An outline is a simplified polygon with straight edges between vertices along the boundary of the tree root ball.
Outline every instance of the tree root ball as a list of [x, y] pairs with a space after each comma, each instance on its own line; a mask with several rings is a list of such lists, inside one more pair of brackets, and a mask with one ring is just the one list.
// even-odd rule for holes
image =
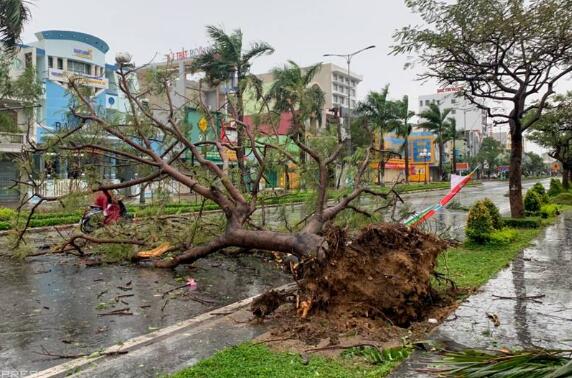
[[399, 326], [407, 326], [412, 322], [420, 320], [431, 303], [431, 276], [434, 271], [437, 257], [447, 246], [446, 242], [415, 228], [411, 228], [398, 224], [379, 224], [362, 229], [358, 235], [350, 240], [344, 231], [336, 228], [330, 229], [325, 235], [329, 246], [326, 259], [309, 261], [304, 268], [304, 277], [301, 281], [301, 296], [312, 302], [312, 311], [324, 311], [330, 316], [337, 314], [346, 316], [350, 314], [355, 317], [384, 318]]

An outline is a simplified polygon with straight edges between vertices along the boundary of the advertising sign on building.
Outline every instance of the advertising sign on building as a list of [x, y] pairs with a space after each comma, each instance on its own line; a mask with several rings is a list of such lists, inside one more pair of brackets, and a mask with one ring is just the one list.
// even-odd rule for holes
[[95, 88], [102, 89], [107, 89], [109, 85], [108, 84], [108, 79], [104, 78], [86, 75], [82, 75], [62, 70], [52, 68], [48, 70], [48, 79], [54, 81], [65, 83], [69, 82], [70, 78], [76, 79], [83, 85]]
[[88, 50], [78, 48], [74, 48], [73, 51], [73, 55], [79, 58], [90, 60], [94, 59], [93, 58], [93, 50], [91, 49], [86, 49]]
[[461, 87], [442, 87], [444, 88], [439, 88], [437, 89], [437, 93], [441, 94], [442, 93], [456, 93], [461, 91], [464, 89]]

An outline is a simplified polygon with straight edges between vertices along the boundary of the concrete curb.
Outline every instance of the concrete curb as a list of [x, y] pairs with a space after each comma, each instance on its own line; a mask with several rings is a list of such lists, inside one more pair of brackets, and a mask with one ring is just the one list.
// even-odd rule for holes
[[[218, 320], [227, 316], [231, 316], [230, 312], [235, 312], [249, 305], [255, 299], [262, 294], [257, 295], [208, 312], [192, 318], [144, 335], [133, 338], [122, 343], [114, 345], [103, 350], [103, 353], [111, 354], [120, 351], [126, 351], [130, 352], [134, 351], [158, 341], [163, 340], [175, 334], [178, 334], [185, 329], [209, 322]], [[108, 358], [118, 358], [115, 356], [103, 356], [93, 357], [81, 357], [28, 376], [28, 378], [54, 378], [65, 377], [78, 372], [83, 368], [92, 363], [98, 361]], [[294, 288], [296, 284], [292, 283], [275, 288], [274, 290], [285, 290]]]

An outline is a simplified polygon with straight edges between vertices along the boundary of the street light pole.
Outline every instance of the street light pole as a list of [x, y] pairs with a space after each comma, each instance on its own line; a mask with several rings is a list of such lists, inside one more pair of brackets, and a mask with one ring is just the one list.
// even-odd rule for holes
[[349, 82], [348, 89], [348, 118], [347, 116], [348, 122], [348, 133], [350, 133], [351, 129], [351, 97], [352, 84], [351, 73], [350, 67], [352, 58], [357, 55], [364, 51], [375, 48], [375, 45], [371, 45], [351, 53], [347, 54], [323, 54], [324, 57], [341, 57], [346, 59], [347, 67], [347, 74]]

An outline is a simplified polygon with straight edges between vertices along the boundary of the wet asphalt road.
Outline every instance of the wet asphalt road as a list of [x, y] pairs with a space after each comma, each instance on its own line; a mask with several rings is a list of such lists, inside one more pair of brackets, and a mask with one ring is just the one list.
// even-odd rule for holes
[[[289, 277], [278, 271], [274, 264], [254, 257], [226, 258], [219, 254], [196, 263], [192, 269], [182, 267], [176, 271], [153, 270], [126, 265], [116, 265], [88, 267], [78, 264], [75, 258], [51, 256], [32, 258], [27, 263], [3, 258], [0, 261], [0, 370], [36, 370], [59, 364], [60, 360], [38, 354], [44, 347], [51, 352], [62, 354], [90, 353], [99, 349], [171, 324], [221, 306], [256, 294], [289, 281]], [[467, 207], [477, 199], [488, 197], [500, 206], [501, 212], [508, 212], [507, 182], [486, 182], [481, 186], [465, 188], [457, 198]], [[413, 193], [404, 197], [412, 209], [420, 210], [437, 202], [447, 191]], [[453, 234], [461, 235], [467, 212], [445, 210], [436, 216], [437, 222], [452, 228]], [[181, 284], [189, 276], [197, 281], [198, 289], [191, 294], [213, 303], [204, 304], [194, 301], [182, 290], [167, 302], [160, 296], [166, 291]], [[303, 209], [301, 205], [290, 205], [286, 208], [290, 222], [300, 220]], [[134, 315], [102, 315], [112, 311], [126, 308]], [[270, 223], [277, 217], [278, 209], [269, 209], [266, 218]], [[525, 187], [531, 186], [534, 182], [528, 182]]]

